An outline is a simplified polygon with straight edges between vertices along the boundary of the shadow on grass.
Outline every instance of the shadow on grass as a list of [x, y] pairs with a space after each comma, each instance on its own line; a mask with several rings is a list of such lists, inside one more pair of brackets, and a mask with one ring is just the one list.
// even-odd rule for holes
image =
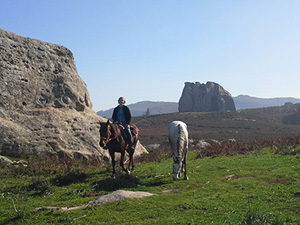
[[70, 172], [70, 173], [63, 175], [59, 175], [54, 178], [50, 180], [50, 183], [56, 186], [67, 186], [71, 184], [80, 183], [85, 182], [88, 177], [88, 175], [84, 173]]
[[84, 173], [71, 172], [63, 175], [59, 175], [52, 179], [48, 180], [40, 180], [36, 181], [30, 185], [24, 187], [24, 190], [33, 191], [35, 192], [30, 196], [42, 196], [47, 195], [52, 193], [53, 186], [57, 186], [61, 187], [66, 186], [77, 183], [81, 183], [85, 182], [88, 177], [88, 175]]
[[116, 178], [107, 178], [103, 180], [92, 183], [92, 185], [95, 191], [108, 191], [108, 192], [117, 190], [125, 188], [134, 188], [138, 187], [139, 183], [139, 179], [136, 176], [124, 174], [119, 174], [121, 175], [117, 175]]
[[14, 224], [20, 220], [21, 220], [25, 217], [24, 216], [22, 212], [20, 213], [21, 212], [18, 212], [14, 213], [14, 215], [10, 215], [12, 216], [2, 221], [0, 219], [0, 225], [3, 225]]
[[23, 186], [15, 186], [7, 188], [0, 190], [4, 193], [11, 193], [16, 194], [32, 192], [34, 192], [29, 195], [32, 196], [42, 196], [47, 195], [52, 193], [53, 187], [53, 186], [57, 186], [61, 187], [66, 186], [77, 183], [82, 183], [86, 182], [86, 180], [90, 175], [83, 173], [74, 172], [70, 172], [70, 173], [62, 175], [59, 175], [54, 178], [49, 180], [47, 179], [42, 179], [38, 177], [36, 177], [34, 182], [31, 184]]
[[[98, 192], [105, 191], [109, 192], [121, 189], [128, 188], [136, 188], [140, 186], [151, 187], [164, 185], [170, 182], [164, 182], [161, 178], [152, 178], [152, 179], [148, 177], [137, 177], [131, 174], [129, 175], [125, 174], [121, 174], [114, 178], [107, 178], [103, 180], [92, 183], [94, 190]], [[141, 179], [144, 180], [144, 179], [149, 181], [143, 181], [142, 183]]]

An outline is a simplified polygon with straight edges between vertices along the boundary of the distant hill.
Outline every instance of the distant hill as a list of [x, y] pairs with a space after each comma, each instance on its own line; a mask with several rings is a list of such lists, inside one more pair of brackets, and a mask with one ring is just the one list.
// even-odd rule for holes
[[[283, 106], [285, 103], [290, 102], [294, 104], [300, 103], [300, 99], [296, 98], [289, 97], [281, 98], [261, 98], [253, 97], [246, 95], [240, 95], [233, 98], [237, 110], [240, 109], [247, 109], [260, 108], [276, 106]], [[178, 103], [174, 102], [150, 101], [142, 101], [134, 104], [126, 105], [130, 108], [132, 116], [142, 116], [147, 114], [147, 110], [149, 109], [149, 115], [154, 115], [170, 113], [178, 112]], [[103, 117], [111, 118], [113, 110], [112, 107], [111, 109], [98, 111], [97, 114]]]
[[253, 97], [246, 95], [240, 95], [238, 96], [233, 98], [237, 109], [242, 109], [259, 108], [275, 106], [281, 106], [288, 102], [293, 103], [293, 104], [300, 103], [300, 99], [296, 98], [289, 97], [275, 98], [261, 98]]
[[[172, 102], [151, 101], [150, 101], [143, 101], [132, 104], [127, 105], [130, 109], [132, 116], [142, 116], [147, 114], [150, 115], [155, 115], [169, 113], [178, 112], [178, 103]], [[112, 109], [98, 111], [97, 114], [103, 117], [110, 118], [111, 118], [113, 110], [113, 108], [110, 108]]]
[[233, 139], [238, 141], [249, 142], [256, 140], [266, 140], [275, 139], [283, 137], [288, 137], [299, 136], [300, 132], [300, 104], [294, 104], [290, 103], [283, 106], [269, 107], [250, 109], [241, 110], [230, 112], [182, 112], [158, 115], [135, 117], [132, 119], [132, 123], [138, 126], [140, 130], [140, 140], [143, 145], [147, 146], [151, 144], [165, 144], [168, 140], [168, 125], [171, 121], [180, 120], [187, 124], [189, 133], [189, 138], [195, 140], [207, 139], [208, 140], [212, 139], [220, 141], [224, 140]]

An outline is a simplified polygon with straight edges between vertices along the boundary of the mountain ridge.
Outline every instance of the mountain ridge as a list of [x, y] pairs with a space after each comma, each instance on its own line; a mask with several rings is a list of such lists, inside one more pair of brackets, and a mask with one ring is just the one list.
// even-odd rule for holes
[[[246, 109], [260, 108], [276, 106], [281, 106], [288, 102], [295, 104], [300, 102], [300, 98], [288, 97], [284, 97], [264, 98], [254, 97], [247, 95], [239, 95], [233, 98], [234, 102], [237, 110]], [[176, 102], [152, 101], [147, 100], [127, 105], [130, 108], [132, 116], [154, 115], [170, 113], [178, 112], [178, 103]], [[98, 115], [107, 118], [111, 118], [112, 113], [114, 108], [106, 110], [101, 110], [97, 112]], [[147, 108], [149, 110], [147, 113]]]
[[294, 104], [299, 103], [300, 103], [300, 98], [288, 97], [284, 97], [264, 98], [254, 97], [247, 95], [238, 95], [237, 97], [233, 97], [234, 100], [236, 105], [238, 105], [237, 109], [242, 109], [261, 108], [266, 107], [279, 106], [283, 105], [288, 102], [290, 102]]

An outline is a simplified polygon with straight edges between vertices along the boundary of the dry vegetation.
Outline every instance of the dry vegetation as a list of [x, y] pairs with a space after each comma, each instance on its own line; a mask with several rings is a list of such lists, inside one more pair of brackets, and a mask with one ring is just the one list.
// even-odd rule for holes
[[177, 113], [138, 117], [134, 117], [132, 122], [138, 126], [140, 130], [140, 140], [143, 145], [156, 144], [160, 144], [167, 141], [167, 128], [169, 123], [175, 120], [180, 120], [188, 124], [189, 138], [195, 140], [208, 139], [212, 139], [220, 141], [228, 139], [234, 139], [239, 142], [252, 143], [250, 144], [257, 143], [264, 141], [268, 141], [285, 137], [292, 137], [300, 135], [300, 104], [286, 104], [285, 106], [277, 107], [272, 107], [256, 109], [244, 110], [234, 112], [218, 113], [217, 112], [211, 113], [192, 112], [182, 113]]
[[[140, 129], [140, 139], [142, 144], [146, 146], [153, 144], [159, 144], [163, 146], [150, 151], [150, 155], [137, 157], [137, 161], [144, 162], [155, 162], [170, 157], [170, 150], [167, 146], [168, 140], [167, 131], [168, 125], [171, 121], [178, 120], [184, 121], [188, 126], [189, 138], [195, 140], [215, 140], [219, 141], [201, 150], [197, 156], [198, 158], [209, 157], [214, 157], [220, 155], [248, 154], [254, 150], [266, 147], [271, 147], [275, 153], [286, 154], [296, 154], [292, 146], [300, 145], [300, 104], [286, 104], [286, 106], [244, 110], [234, 112], [218, 113], [205, 113], [197, 112], [177, 113], [138, 117], [134, 117], [133, 121]], [[221, 142], [221, 140], [235, 139], [235, 142]], [[193, 149], [198, 147], [189, 147]]]

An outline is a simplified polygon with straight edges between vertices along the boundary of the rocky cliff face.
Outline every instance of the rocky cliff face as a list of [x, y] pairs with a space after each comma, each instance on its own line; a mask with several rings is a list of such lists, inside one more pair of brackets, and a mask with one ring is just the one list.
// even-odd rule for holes
[[92, 110], [92, 105], [86, 85], [78, 75], [72, 52], [62, 46], [22, 37], [0, 29], [0, 154], [4, 155], [17, 156], [24, 154], [46, 154], [60, 157], [81, 158], [96, 161], [101, 161], [109, 155], [99, 145], [99, 122], [106, 121]]
[[77, 71], [71, 51], [62, 46], [47, 43], [15, 35], [0, 29], [0, 52], [1, 82], [0, 86], [1, 94], [1, 106], [11, 109], [18, 108], [21, 106], [28, 108], [42, 108], [46, 107], [75, 109], [77, 111], [84, 111], [85, 107], [91, 108], [91, 102], [85, 84], [78, 75]]
[[179, 101], [179, 112], [212, 112], [216, 111], [217, 112], [234, 111], [236, 110], [234, 102], [232, 98], [231, 94], [218, 84], [213, 82], [207, 82], [206, 84], [202, 84], [198, 82], [194, 83], [186, 82], [183, 90], [182, 95]]

